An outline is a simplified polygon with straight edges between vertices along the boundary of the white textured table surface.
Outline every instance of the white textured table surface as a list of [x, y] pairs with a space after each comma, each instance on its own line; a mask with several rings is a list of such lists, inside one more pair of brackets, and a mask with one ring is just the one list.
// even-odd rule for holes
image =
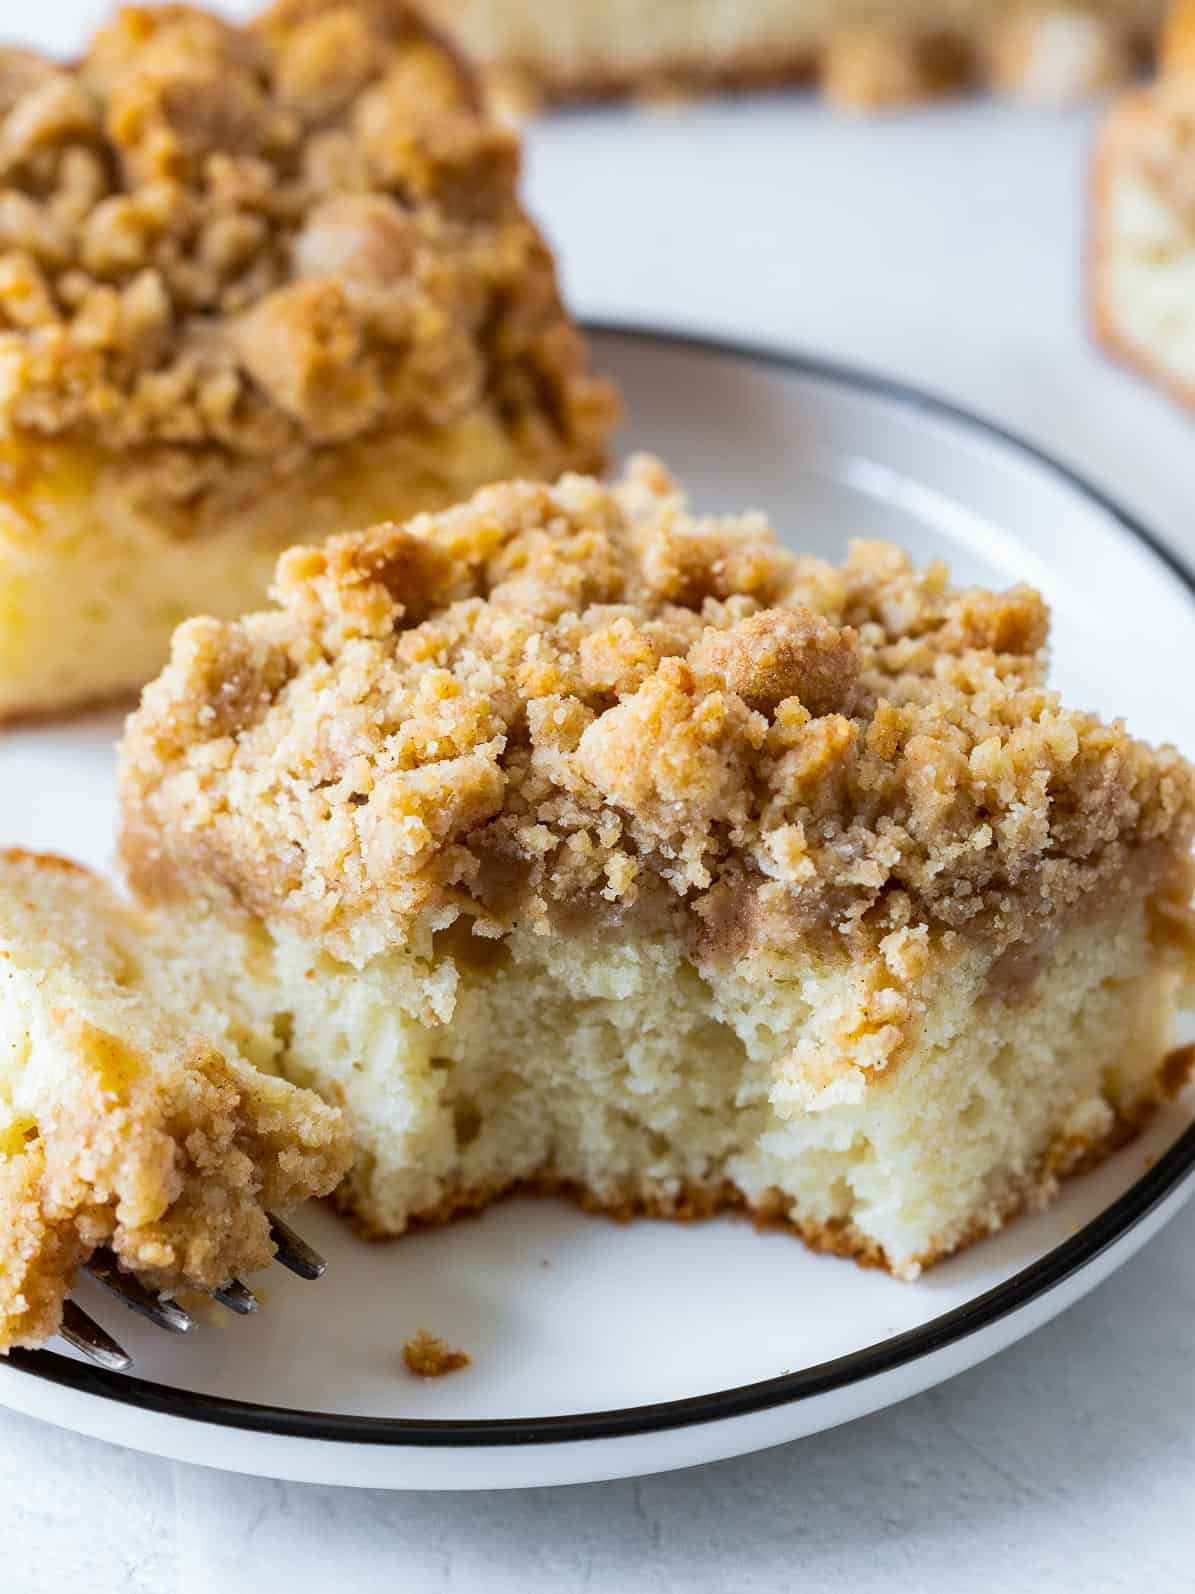
[[[6, 1594], [227, 1593], [280, 1589], [307, 1594], [348, 1583], [356, 1594], [429, 1591], [756, 1594], [794, 1590], [1043, 1594], [1190, 1591], [1195, 1584], [1195, 1209], [1189, 1208], [1143, 1255], [1061, 1320], [979, 1370], [889, 1412], [778, 1452], [655, 1479], [519, 1495], [409, 1496], [273, 1484], [154, 1461], [0, 1412], [0, 1587]], [[936, 389], [1011, 425], [1085, 469], [1195, 559], [1193, 423], [1088, 349], [1080, 313], [1081, 185], [1090, 118], [1015, 116], [992, 107], [953, 108], [870, 124], [838, 121], [800, 100], [631, 117], [612, 112], [549, 123], [533, 131], [529, 181], [535, 207], [556, 241], [575, 303], [587, 314], [721, 331], [863, 363]], [[15, 19], [16, 4], [0, 6], [0, 34], [71, 46], [88, 0], [47, 0]]]

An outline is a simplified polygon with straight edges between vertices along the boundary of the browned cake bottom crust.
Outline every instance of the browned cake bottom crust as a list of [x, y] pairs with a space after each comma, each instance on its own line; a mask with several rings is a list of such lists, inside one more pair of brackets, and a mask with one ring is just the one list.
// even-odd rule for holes
[[[355, 1209], [351, 1192], [344, 1185], [328, 1199], [362, 1239], [379, 1244], [441, 1227], [463, 1218], [478, 1217], [495, 1201], [521, 1196], [563, 1198], [587, 1213], [624, 1224], [641, 1217], [689, 1223], [726, 1215], [747, 1216], [758, 1231], [785, 1231], [801, 1241], [809, 1250], [851, 1260], [862, 1266], [892, 1272], [883, 1249], [846, 1220], [825, 1222], [787, 1214], [777, 1205], [753, 1206], [729, 1181], [690, 1182], [673, 1193], [623, 1193], [613, 1200], [576, 1181], [564, 1180], [546, 1170], [530, 1178], [487, 1184], [456, 1192], [413, 1216], [402, 1233], [387, 1232]], [[1045, 1205], [1061, 1183], [1091, 1171], [1146, 1130], [1164, 1101], [1177, 1095], [1195, 1076], [1195, 1044], [1171, 1051], [1158, 1075], [1159, 1097], [1117, 1114], [1107, 1131], [1100, 1136], [1061, 1135], [1052, 1142], [1034, 1171], [995, 1203], [989, 1217], [977, 1221], [954, 1245], [931, 1252], [917, 1259], [924, 1270], [986, 1238], [1024, 1211]]]

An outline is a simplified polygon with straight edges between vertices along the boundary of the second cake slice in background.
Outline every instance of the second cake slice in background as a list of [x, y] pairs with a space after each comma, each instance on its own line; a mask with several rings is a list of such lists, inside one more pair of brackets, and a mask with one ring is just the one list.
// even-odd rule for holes
[[136, 689], [163, 663], [173, 626], [193, 612], [233, 616], [261, 601], [277, 552], [294, 540], [454, 501], [490, 479], [599, 468], [616, 411], [611, 390], [590, 376], [584, 345], [561, 304], [550, 251], [518, 201], [518, 144], [477, 110], [470, 74], [401, 0], [282, 0], [256, 25], [238, 28], [190, 6], [122, 10], [71, 71], [22, 50], [0, 51], [0, 718], [72, 707]]

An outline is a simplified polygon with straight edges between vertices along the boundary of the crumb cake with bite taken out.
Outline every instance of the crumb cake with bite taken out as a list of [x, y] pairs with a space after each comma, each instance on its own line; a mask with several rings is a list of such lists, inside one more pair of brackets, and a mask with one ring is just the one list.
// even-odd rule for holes
[[67, 708], [133, 691], [163, 666], [174, 626], [193, 612], [235, 616], [263, 601], [275, 559], [299, 525], [317, 535], [454, 502], [489, 480], [600, 468], [615, 409], [610, 389], [590, 376], [584, 344], [561, 304], [549, 250], [519, 203], [517, 141], [480, 113], [470, 73], [402, 0], [281, 0], [255, 24], [240, 28], [185, 4], [122, 9], [71, 69], [18, 49], [0, 50], [0, 718]]
[[482, 68], [495, 103], [518, 114], [547, 101], [633, 92], [655, 97], [720, 87], [740, 88], [816, 78], [830, 98], [844, 105], [871, 107], [920, 100], [982, 80], [1023, 99], [1056, 104], [1105, 89], [1130, 75], [1136, 58], [1149, 48], [1160, 19], [1163, 0], [841, 0], [677, 0], [643, 5], [633, 0], [577, 0], [546, 6], [534, 0], [425, 0], [428, 11], [454, 33]]
[[91, 873], [55, 857], [9, 852], [0, 854], [0, 1349], [37, 1344], [56, 1332], [75, 1272], [101, 1246], [152, 1289], [217, 1288], [271, 1260], [270, 1212], [332, 1191], [351, 1160], [342, 1115], [311, 1092], [288, 1084], [270, 1065], [281, 1042], [270, 1030], [237, 1025], [186, 955], [175, 956], [166, 924], [156, 925]]
[[1179, 1082], [1167, 1059], [1175, 1010], [1192, 995], [1191, 866], [1195, 778], [1181, 756], [1061, 704], [1045, 683], [1048, 613], [1036, 592], [964, 590], [885, 543], [856, 543], [841, 566], [785, 552], [761, 515], [697, 519], [660, 464], [640, 458], [613, 489], [581, 476], [487, 488], [461, 507], [287, 551], [278, 565], [274, 607], [237, 623], [192, 619], [177, 632], [170, 666], [147, 690], [123, 742], [124, 859], [134, 891], [212, 981], [242, 1030], [280, 1037], [270, 1068], [342, 1107], [356, 1152], [337, 1201], [375, 1237], [446, 1219], [515, 1187], [558, 1190], [611, 1214], [699, 1215], [737, 1206], [905, 1278], [992, 1230], [1128, 1137]]

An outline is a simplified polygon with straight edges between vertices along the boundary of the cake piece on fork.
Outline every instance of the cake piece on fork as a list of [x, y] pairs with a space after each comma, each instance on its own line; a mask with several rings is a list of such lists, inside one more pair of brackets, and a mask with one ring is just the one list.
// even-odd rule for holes
[[463, 506], [289, 551], [279, 563], [275, 607], [236, 624], [191, 620], [130, 723], [123, 749], [124, 858], [135, 892], [223, 970], [240, 1011], [285, 1015], [276, 1069], [344, 1107], [357, 1154], [338, 1201], [378, 1237], [479, 1206], [510, 1187], [561, 1190], [607, 1212], [688, 1216], [736, 1206], [789, 1225], [810, 1243], [910, 1276], [1001, 1224], [1130, 1136], [1177, 1081], [1166, 1061], [1176, 1007], [1190, 998], [1194, 777], [1181, 756], [1061, 704], [1045, 683], [1048, 612], [1036, 592], [959, 589], [887, 544], [858, 543], [840, 566], [786, 553], [760, 515], [698, 519], [660, 465], [639, 459], [613, 489], [585, 477], [488, 487]]
[[293, 540], [454, 502], [488, 480], [600, 467], [616, 408], [610, 390], [591, 376], [584, 344], [560, 301], [551, 254], [518, 200], [518, 143], [479, 111], [470, 73], [402, 0], [281, 0], [253, 26], [238, 27], [185, 4], [122, 9], [70, 70], [23, 50], [0, 50], [0, 718], [57, 710], [134, 691], [163, 665], [174, 625], [193, 612], [233, 617], [263, 600], [276, 554]]
[[270, 1067], [281, 1040], [268, 1028], [241, 1025], [213, 1001], [205, 977], [152, 922], [91, 873], [54, 856], [0, 853], [0, 1348], [39, 1344], [57, 1331], [75, 1274], [98, 1251], [152, 1290], [221, 1289], [274, 1257], [271, 1213], [330, 1192], [348, 1168], [349, 1150], [341, 1115], [313, 1094], [287, 1083]]

